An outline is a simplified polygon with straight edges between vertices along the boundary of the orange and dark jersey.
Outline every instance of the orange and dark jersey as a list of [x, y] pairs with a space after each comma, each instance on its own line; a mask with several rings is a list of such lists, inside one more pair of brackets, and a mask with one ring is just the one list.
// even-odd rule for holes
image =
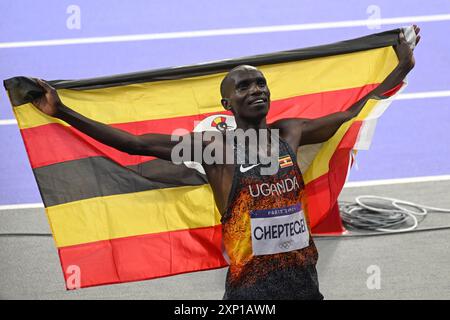
[[237, 148], [235, 148], [235, 171], [227, 209], [222, 218], [223, 243], [230, 266], [227, 275], [224, 299], [322, 299], [323, 297], [319, 291], [316, 267], [318, 254], [308, 227], [308, 218], [302, 209], [302, 200], [304, 192], [304, 183], [295, 155], [287, 143], [280, 138], [278, 171], [272, 175], [261, 175], [262, 164], [237, 164]]

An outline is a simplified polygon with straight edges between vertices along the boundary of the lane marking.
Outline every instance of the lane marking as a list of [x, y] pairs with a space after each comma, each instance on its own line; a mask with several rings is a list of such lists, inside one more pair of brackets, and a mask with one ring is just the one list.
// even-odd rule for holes
[[[401, 94], [395, 97], [394, 100], [403, 100], [416, 99], [435, 98], [450, 97], [450, 90], [446, 90], [442, 91], [431, 91], [427, 92], [407, 93]], [[0, 120], [0, 126], [5, 125], [17, 125], [17, 121], [14, 119], [2, 119], [4, 120]]]
[[3, 119], [5, 120], [0, 120], [0, 126], [3, 125], [17, 125], [17, 120], [15, 119]]
[[352, 20], [340, 21], [285, 25], [279, 25], [255, 27], [234, 28], [173, 32], [161, 33], [139, 34], [98, 37], [74, 38], [30, 41], [8, 42], [0, 43], [0, 49], [28, 47], [54, 46], [86, 44], [139, 41], [174, 39], [180, 39], [206, 37], [236, 35], [264, 33], [283, 32], [312, 30], [342, 28], [381, 25], [403, 24], [442, 21], [450, 21], [450, 14], [439, 14], [437, 15], [411, 16], [376, 19]]
[[450, 90], [445, 90], [447, 91], [431, 91], [427, 92], [407, 93], [401, 94], [394, 98], [396, 100], [420, 99], [429, 98], [431, 98], [450, 97]]
[[[405, 178], [393, 179], [373, 180], [363, 181], [347, 182], [344, 186], [344, 188], [367, 187], [368, 186], [391, 185], [395, 184], [416, 183], [421, 183], [441, 181], [450, 181], [450, 175], [440, 175], [438, 176], [428, 176]], [[18, 204], [0, 205], [0, 211], [7, 210], [27, 209], [44, 208], [44, 205], [41, 203], [27, 203], [25, 204]]]
[[0, 205], [0, 211], [7, 210], [29, 209], [40, 208], [44, 208], [44, 207], [43, 203], [26, 203], [24, 204], [14, 204], [4, 205]]
[[344, 186], [344, 188], [348, 188], [363, 187], [371, 186], [390, 185], [395, 184], [418, 183], [432, 182], [441, 181], [446, 181], [450, 180], [450, 175], [440, 175], [438, 176], [429, 176], [415, 177], [407, 178], [389, 179], [375, 180], [359, 181], [347, 182]]

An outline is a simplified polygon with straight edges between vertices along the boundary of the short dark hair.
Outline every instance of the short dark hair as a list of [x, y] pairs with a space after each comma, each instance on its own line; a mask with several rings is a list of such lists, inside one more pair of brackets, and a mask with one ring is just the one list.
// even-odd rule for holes
[[249, 65], [239, 65], [235, 67], [228, 72], [223, 79], [220, 85], [220, 90], [222, 98], [228, 97], [226, 96], [228, 95], [227, 88], [228, 82], [230, 81], [231, 77], [236, 71], [248, 69], [257, 69], [256, 67]]

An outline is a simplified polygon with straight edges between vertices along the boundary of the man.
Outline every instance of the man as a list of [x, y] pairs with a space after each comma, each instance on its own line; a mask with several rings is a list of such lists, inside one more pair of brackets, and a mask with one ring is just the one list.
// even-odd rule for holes
[[[242, 155], [239, 148], [249, 149], [256, 141], [245, 142], [243, 147], [233, 141], [233, 162], [202, 162], [218, 208], [222, 216], [223, 242], [230, 264], [226, 282], [225, 299], [323, 299], [319, 289], [316, 268], [318, 256], [308, 225], [308, 217], [304, 214], [301, 203], [304, 187], [302, 175], [297, 165], [296, 152], [299, 146], [324, 142], [331, 138], [343, 123], [357, 116], [369, 98], [382, 99], [384, 93], [397, 86], [415, 65], [411, 48], [401, 32], [399, 42], [394, 48], [400, 63], [380, 85], [345, 111], [336, 113], [312, 120], [304, 119], [283, 119], [267, 125], [266, 118], [270, 105], [270, 92], [263, 74], [255, 67], [243, 65], [232, 69], [221, 82], [222, 106], [233, 113], [237, 127], [244, 132], [255, 131], [260, 142], [263, 133], [271, 133], [271, 140], [264, 144], [257, 144], [260, 149], [271, 150], [274, 144], [278, 146], [277, 155], [279, 166], [274, 174], [266, 175], [262, 174], [265, 167], [261, 162], [253, 162], [244, 156], [244, 163], [238, 163], [237, 158]], [[87, 118], [64, 105], [53, 88], [43, 81], [37, 80], [46, 93], [32, 103], [40, 110], [46, 114], [60, 119], [100, 142], [130, 154], [153, 156], [171, 161], [173, 152], [179, 141], [173, 140], [171, 135], [155, 134], [134, 135]], [[222, 139], [206, 140], [202, 136], [191, 134], [191, 147], [201, 146], [202, 151], [213, 143], [220, 148], [226, 148], [226, 131]], [[414, 26], [417, 44], [420, 39], [418, 26]], [[261, 159], [265, 153], [257, 148], [257, 158]]]

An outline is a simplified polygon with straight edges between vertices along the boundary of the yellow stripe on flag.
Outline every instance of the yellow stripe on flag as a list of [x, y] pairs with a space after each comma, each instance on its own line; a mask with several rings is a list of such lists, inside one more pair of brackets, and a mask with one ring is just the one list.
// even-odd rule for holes
[[343, 124], [338, 130], [333, 137], [323, 144], [321, 148], [315, 156], [313, 161], [306, 171], [303, 176], [305, 184], [313, 180], [325, 174], [329, 171], [329, 164], [330, 160], [339, 144], [350, 127], [355, 121], [363, 121], [376, 106], [380, 100], [370, 99], [363, 108], [357, 117], [350, 120]]
[[46, 208], [47, 214], [57, 247], [61, 247], [97, 241], [140, 235], [220, 225], [220, 215], [215, 205], [213, 194], [208, 184], [200, 186], [168, 188], [135, 193], [93, 198], [59, 205]]

